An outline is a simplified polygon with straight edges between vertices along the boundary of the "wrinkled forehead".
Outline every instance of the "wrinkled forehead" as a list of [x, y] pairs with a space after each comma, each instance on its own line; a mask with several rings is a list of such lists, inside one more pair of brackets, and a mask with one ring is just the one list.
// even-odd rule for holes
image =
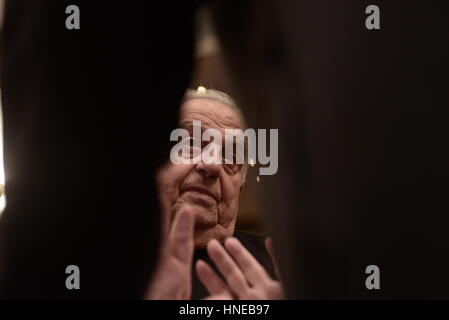
[[180, 118], [179, 123], [181, 127], [190, 127], [194, 121], [201, 121], [201, 126], [205, 129], [212, 128], [221, 130], [228, 129], [243, 129], [243, 124], [241, 119], [237, 112], [231, 107], [219, 101], [201, 98], [199, 99], [191, 99], [184, 102], [180, 110]]

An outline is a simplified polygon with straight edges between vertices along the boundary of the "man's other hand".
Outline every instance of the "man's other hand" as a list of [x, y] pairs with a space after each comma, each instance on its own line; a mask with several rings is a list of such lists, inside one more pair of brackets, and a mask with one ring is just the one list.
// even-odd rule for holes
[[[217, 240], [212, 240], [208, 243], [207, 250], [210, 257], [224, 278], [224, 282], [206, 262], [199, 260], [196, 265], [196, 270], [199, 278], [211, 295], [205, 299], [217, 299], [224, 300], [228, 299], [251, 300], [270, 300], [283, 299], [284, 295], [281, 283], [271, 278], [264, 268], [260, 264], [236, 238], [231, 237], [225, 240], [224, 247]], [[274, 262], [271, 247], [268, 250]]]

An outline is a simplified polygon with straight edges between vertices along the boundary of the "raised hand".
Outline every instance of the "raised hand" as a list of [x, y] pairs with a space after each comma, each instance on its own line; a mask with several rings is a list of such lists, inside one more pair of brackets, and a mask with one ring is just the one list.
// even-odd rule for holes
[[191, 299], [191, 276], [192, 260], [194, 248], [194, 240], [193, 236], [194, 228], [194, 218], [192, 213], [188, 211], [180, 211], [175, 217], [169, 233], [163, 241], [162, 249], [158, 265], [145, 295], [145, 299], [170, 300]]
[[[231, 237], [225, 240], [224, 247], [217, 240], [211, 240], [208, 245], [207, 249], [209, 256], [225, 279], [224, 282], [206, 262], [199, 260], [196, 265], [196, 271], [200, 279], [211, 295], [205, 299], [217, 299], [268, 300], [283, 299], [284, 295], [281, 283], [271, 278], [263, 267], [259, 263], [236, 238]], [[272, 253], [269, 240], [266, 244], [271, 255]]]

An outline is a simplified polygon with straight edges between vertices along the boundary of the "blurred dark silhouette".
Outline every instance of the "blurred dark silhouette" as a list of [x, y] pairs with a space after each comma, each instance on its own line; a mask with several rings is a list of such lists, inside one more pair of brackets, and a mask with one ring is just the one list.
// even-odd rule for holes
[[[449, 244], [448, 159], [446, 149], [448, 138], [448, 23], [446, 5], [441, 1], [375, 1], [381, 10], [381, 30], [370, 31], [365, 28], [365, 8], [373, 3], [367, 1], [301, 0], [218, 0], [210, 2], [216, 27], [240, 105], [255, 117], [247, 119], [251, 128], [279, 128], [279, 171], [275, 176], [263, 177], [261, 201], [267, 225], [272, 233], [288, 298], [449, 298]], [[7, 208], [0, 225], [0, 296], [11, 298], [31, 297], [84, 298], [139, 298], [151, 272], [157, 252], [159, 218], [152, 172], [168, 156], [168, 134], [176, 124], [177, 106], [190, 78], [192, 54], [192, 19], [195, 5], [185, 0], [170, 8], [136, 5], [101, 4], [78, 0], [81, 11], [81, 31], [65, 30], [65, 1], [9, 0], [1, 42], [1, 86], [3, 95]], [[71, 263], [81, 267], [81, 291], [70, 291], [65, 288], [65, 267]], [[381, 290], [365, 289], [365, 268], [372, 263], [380, 268]]]
[[[289, 298], [449, 298], [449, 203], [448, 199], [449, 160], [447, 156], [449, 91], [447, 78], [449, 66], [447, 5], [440, 1], [399, 1], [267, 0], [217, 0], [212, 7], [219, 36], [238, 94], [237, 101], [255, 117], [248, 119], [250, 127], [279, 128], [279, 171], [275, 176], [263, 178], [264, 195], [260, 197], [266, 221], [273, 236]], [[365, 8], [373, 3], [380, 7], [381, 30], [370, 31], [365, 28]], [[380, 290], [367, 290], [365, 286], [365, 268], [372, 263], [380, 268]]]
[[[154, 171], [169, 153], [169, 134], [177, 123], [178, 105], [190, 78], [193, 44], [193, 1], [184, 1], [174, 10], [144, 2], [129, 4], [98, 1], [7, 0], [4, 25], [1, 37], [1, 85], [3, 102], [7, 207], [0, 222], [0, 298], [141, 298], [155, 262], [159, 240], [159, 210], [153, 178]], [[72, 264], [80, 267], [80, 290], [67, 290], [65, 286], [65, 267]], [[80, 30], [67, 30], [65, 9], [71, 3], [80, 7]]]

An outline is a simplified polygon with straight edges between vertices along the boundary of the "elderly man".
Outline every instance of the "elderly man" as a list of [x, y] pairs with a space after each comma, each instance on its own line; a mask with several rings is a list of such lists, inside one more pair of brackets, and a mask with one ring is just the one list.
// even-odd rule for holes
[[[223, 162], [211, 162], [200, 161], [182, 164], [167, 163], [160, 171], [158, 178], [160, 189], [160, 196], [166, 222], [165, 229], [166, 239], [159, 266], [148, 289], [147, 298], [160, 299], [197, 299], [210, 295], [216, 298], [240, 298], [244, 299], [267, 298], [281, 298], [282, 294], [280, 282], [273, 280], [274, 270], [269, 253], [265, 248], [261, 238], [234, 230], [238, 212], [240, 192], [243, 188], [247, 168], [245, 164]], [[185, 139], [189, 139], [193, 149], [193, 122], [201, 122], [201, 130], [216, 129], [225, 137], [225, 129], [245, 129], [245, 123], [242, 113], [231, 97], [222, 92], [201, 87], [197, 90], [188, 90], [180, 112], [180, 127], [186, 129], [189, 134]], [[204, 142], [197, 141], [198, 145], [205, 146]], [[197, 268], [192, 268], [193, 262]]]

